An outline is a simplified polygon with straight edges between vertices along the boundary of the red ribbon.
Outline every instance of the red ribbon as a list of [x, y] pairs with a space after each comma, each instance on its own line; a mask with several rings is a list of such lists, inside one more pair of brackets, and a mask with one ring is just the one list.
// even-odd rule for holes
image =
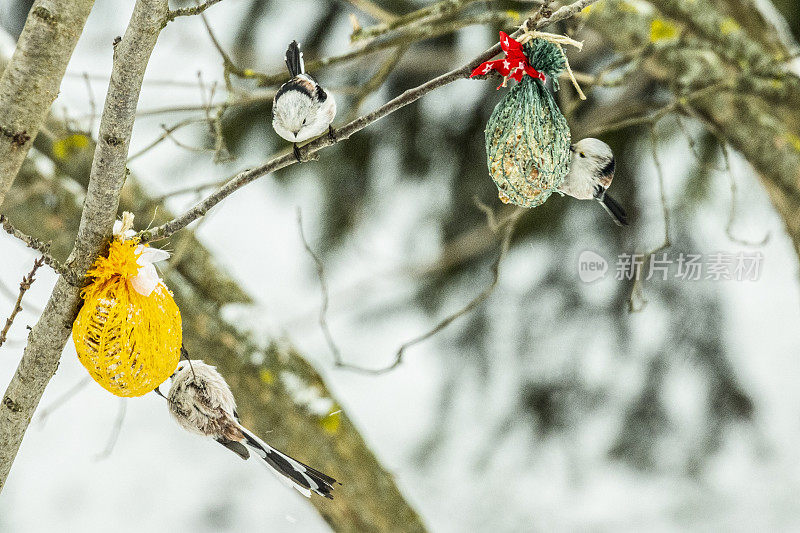
[[501, 74], [504, 78], [503, 82], [497, 89], [504, 86], [508, 78], [514, 79], [515, 81], [520, 82], [525, 74], [545, 82], [545, 75], [529, 65], [527, 58], [523, 52], [523, 45], [505, 33], [499, 31], [501, 47], [505, 53], [505, 57], [501, 59], [485, 62], [480, 65], [471, 73], [470, 77], [487, 75], [490, 71], [494, 70]]

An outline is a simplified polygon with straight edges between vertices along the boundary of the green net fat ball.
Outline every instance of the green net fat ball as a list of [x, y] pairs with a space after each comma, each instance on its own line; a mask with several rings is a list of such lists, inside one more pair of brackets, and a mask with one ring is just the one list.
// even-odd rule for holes
[[[557, 76], [564, 70], [564, 57], [557, 45], [542, 39], [534, 39], [524, 46], [501, 32], [501, 42], [507, 58], [483, 64], [476, 69], [477, 75], [487, 74], [489, 70], [496, 70], [508, 78], [517, 79], [518, 83], [508, 92], [494, 110], [487, 124], [485, 133], [488, 169], [497, 187], [501, 201], [527, 207], [535, 207], [544, 202], [554, 190], [560, 186], [569, 169], [570, 159], [570, 132], [567, 122], [550, 93], [544, 86], [542, 74], [550, 76], [556, 85]], [[521, 64], [520, 55], [524, 58], [526, 64]], [[504, 72], [504, 68], [510, 64], [511, 68]]]

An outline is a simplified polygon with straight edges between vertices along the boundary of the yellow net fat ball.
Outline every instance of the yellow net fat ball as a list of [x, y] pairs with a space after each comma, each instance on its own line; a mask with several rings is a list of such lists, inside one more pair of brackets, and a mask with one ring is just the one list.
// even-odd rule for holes
[[152, 263], [167, 258], [169, 253], [132, 242], [115, 238], [110, 245], [108, 257], [99, 257], [87, 274], [95, 279], [83, 291], [84, 304], [73, 325], [73, 338], [79, 359], [95, 381], [112, 394], [123, 397], [140, 396], [153, 390], [173, 373], [179, 361], [182, 343], [181, 316], [172, 294], [159, 278]]

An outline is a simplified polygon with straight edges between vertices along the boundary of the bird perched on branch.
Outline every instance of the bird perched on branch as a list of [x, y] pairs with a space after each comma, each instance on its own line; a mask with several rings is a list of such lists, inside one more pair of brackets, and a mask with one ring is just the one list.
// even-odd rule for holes
[[297, 143], [320, 136], [327, 131], [332, 141], [335, 141], [335, 133], [331, 125], [337, 110], [335, 101], [305, 70], [303, 55], [297, 42], [293, 40], [287, 49], [285, 62], [292, 78], [280, 87], [273, 100], [273, 127], [278, 135], [294, 144], [294, 156], [301, 162], [300, 152]]
[[596, 199], [612, 217], [617, 225], [628, 225], [627, 216], [624, 210], [607, 192], [613, 179], [615, 170], [615, 159], [611, 148], [604, 142], [595, 138], [585, 138], [570, 146], [571, 156], [570, 170], [557, 190], [562, 193], [578, 199]]
[[[240, 424], [232, 391], [224, 379], [216, 369], [200, 360], [181, 360], [172, 378], [171, 389], [166, 397], [170, 413], [180, 426], [187, 431], [212, 438], [245, 460], [252, 454], [287, 485], [293, 487], [309, 498], [312, 492], [333, 500], [332, 492], [336, 480], [274, 449]], [[154, 391], [163, 396], [157, 387]]]

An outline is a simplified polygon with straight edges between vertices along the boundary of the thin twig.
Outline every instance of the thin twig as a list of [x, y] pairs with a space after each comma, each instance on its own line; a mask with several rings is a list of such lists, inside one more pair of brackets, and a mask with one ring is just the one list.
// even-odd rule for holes
[[[640, 312], [645, 308], [648, 302], [644, 295], [641, 270], [643, 266], [649, 264], [653, 256], [657, 253], [671, 246], [670, 233], [670, 212], [666, 196], [665, 180], [663, 170], [657, 152], [658, 141], [656, 131], [656, 124], [651, 124], [650, 129], [650, 137], [652, 149], [652, 156], [658, 179], [660, 199], [662, 210], [664, 225], [664, 237], [662, 243], [658, 246], [646, 253], [642, 262], [633, 266], [634, 270], [634, 282], [628, 303], [629, 307], [629, 312], [633, 313]], [[638, 307], [635, 301], [638, 297], [639, 303]]]
[[105, 448], [99, 453], [95, 455], [94, 460], [99, 461], [104, 460], [109, 458], [115, 447], [119, 437], [125, 419], [127, 406], [127, 400], [124, 398], [120, 398], [118, 404], [118, 410], [114, 425], [110, 434]]
[[201, 19], [206, 29], [207, 33], [213, 44], [223, 61], [223, 76], [228, 92], [233, 92], [233, 85], [229, 76], [233, 74], [241, 78], [249, 78], [249, 71], [240, 68], [235, 64], [219, 42], [212, 30], [208, 21], [205, 16], [201, 14]]
[[[402, 27], [381, 39], [371, 40], [360, 47], [338, 55], [309, 60], [305, 62], [306, 71], [316, 72], [324, 68], [362, 58], [374, 53], [387, 49], [410, 44], [448, 34], [469, 26], [490, 24], [495, 25], [518, 24], [519, 20], [518, 16], [515, 12], [503, 11], [492, 11], [455, 20], [448, 20], [435, 24], [413, 24]], [[288, 80], [286, 69], [279, 69], [272, 73], [264, 73], [238, 67], [229, 59], [222, 58], [228, 74], [232, 74], [240, 78], [257, 80], [259, 86], [269, 86], [279, 84]], [[551, 18], [543, 19], [543, 25], [563, 19], [556, 19], [554, 13]], [[500, 52], [499, 44], [496, 53]]]
[[351, 117], [356, 118], [361, 108], [366, 100], [371, 94], [379, 89], [395, 69], [400, 61], [409, 49], [408, 45], [398, 47], [392, 51], [391, 55], [387, 58], [373, 76], [367, 82], [363, 84], [355, 97], [355, 101], [352, 107]]
[[227, 181], [218, 181], [220, 182], [205, 183], [203, 184], [191, 185], [173, 190], [160, 195], [153, 196], [152, 200], [160, 202], [172, 197], [184, 194], [194, 193], [198, 194], [206, 190], [219, 187], [225, 184]]
[[423, 21], [429, 23], [441, 18], [450, 17], [469, 6], [482, 0], [440, 0], [440, 1], [412, 12], [396, 17], [394, 17], [390, 20], [370, 27], [364, 28], [354, 31], [351, 37], [351, 42], [377, 37], [385, 34], [391, 31]]
[[178, 147], [191, 152], [198, 153], [211, 153], [216, 152], [215, 148], [212, 148], [192, 146], [180, 141], [173, 135], [173, 131], [163, 125], [162, 124], [163, 134], [165, 138], [170, 140]]
[[[501, 50], [500, 44], [496, 44], [464, 66], [439, 76], [417, 87], [406, 91], [372, 112], [356, 119], [336, 130], [335, 140], [326, 135], [308, 143], [300, 148], [301, 159], [306, 160], [324, 148], [345, 140], [354, 134], [388, 115], [412, 103], [432, 91], [458, 80], [468, 78], [475, 66], [497, 55]], [[142, 242], [164, 239], [206, 214], [209, 210], [235, 191], [260, 177], [296, 163], [298, 161], [288, 149], [284, 154], [280, 155], [257, 167], [240, 172], [218, 190], [191, 208], [182, 215], [151, 230], [139, 233]], [[535, 27], [540, 28], [571, 16], [597, 0], [580, 0], [571, 5], [562, 7], [550, 16], [537, 22]]]
[[22, 280], [19, 287], [19, 292], [14, 307], [3, 328], [0, 332], [0, 347], [6, 341], [7, 335], [17, 315], [22, 309], [22, 300], [25, 294], [35, 280], [35, 275], [37, 270], [44, 262], [44, 258], [40, 257], [35, 260], [31, 270]]
[[729, 179], [731, 194], [731, 200], [728, 220], [725, 229], [726, 234], [730, 240], [738, 244], [751, 247], [761, 247], [767, 244], [772, 234], [768, 230], [764, 237], [759, 241], [750, 241], [745, 239], [739, 238], [734, 235], [733, 228], [736, 216], [736, 209], [737, 187], [731, 165], [728, 144], [720, 139], [721, 149], [724, 160], [726, 173]]
[[210, 7], [220, 2], [222, 0], [206, 0], [206, 2], [195, 6], [170, 10], [167, 16], [167, 21], [170, 22], [181, 16], [189, 16], [201, 14]]
[[352, 371], [366, 374], [377, 375], [386, 373], [396, 368], [402, 363], [405, 352], [410, 348], [432, 337], [444, 329], [457, 319], [469, 313], [488, 298], [492, 294], [499, 282], [499, 269], [508, 251], [513, 234], [520, 217], [528, 210], [522, 209], [516, 209], [497, 230], [501, 233], [500, 250], [491, 267], [492, 280], [488, 286], [460, 309], [441, 320], [432, 328], [426, 332], [402, 344], [397, 351], [391, 364], [382, 368], [372, 369], [347, 363], [336, 364], [338, 367]]
[[680, 96], [674, 100], [660, 108], [646, 115], [626, 118], [615, 123], [603, 125], [590, 131], [587, 135], [593, 136], [625, 129], [633, 126], [645, 124], [657, 124], [661, 119], [674, 112], [684, 110], [695, 100], [714, 92], [719, 92], [731, 88], [730, 81], [722, 81], [713, 83]]
[[87, 92], [89, 104], [91, 117], [89, 127], [89, 132], [93, 132], [95, 125], [95, 120], [97, 116], [97, 109], [95, 100], [94, 95], [88, 73], [84, 72], [83, 77]]
[[385, 22], [390, 22], [396, 18], [396, 16], [377, 5], [370, 0], [345, 0], [357, 9], [378, 21]]
[[75, 278], [75, 276], [71, 270], [50, 255], [50, 243], [45, 243], [35, 238], [24, 233], [13, 226], [5, 215], [0, 214], [0, 224], [6, 232], [20, 240], [30, 248], [42, 254], [41, 258], [44, 263], [63, 276], [71, 284], [77, 286], [78, 282]]
[[314, 261], [319, 281], [322, 301], [318, 319], [319, 324], [333, 357], [336, 366], [345, 366], [342, 360], [341, 353], [334, 340], [327, 321], [327, 314], [329, 306], [329, 290], [323, 262], [311, 247], [305, 235], [303, 227], [302, 212], [300, 206], [297, 209], [297, 221], [300, 237], [305, 249]]
[[204, 122], [207, 121], [204, 119], [189, 118], [181, 121], [173, 125], [168, 127], [164, 124], [160, 125], [163, 131], [161, 135], [149, 144], [137, 152], [128, 157], [128, 163], [142, 156], [170, 137], [172, 133], [186, 126]]
[[[211, 106], [212, 111], [225, 107], [247, 106], [267, 102], [271, 102], [277, 91], [275, 90], [263, 90], [247, 94], [235, 98], [229, 102], [216, 103]], [[205, 104], [189, 104], [185, 105], [171, 106], [153, 108], [137, 111], [136, 118], [147, 116], [174, 113], [193, 112], [200, 111], [205, 112], [209, 107]], [[335, 92], [342, 93], [341, 89]]]
[[44, 424], [49, 416], [54, 412], [63, 406], [71, 399], [93, 381], [91, 375], [85, 375], [81, 380], [77, 382], [71, 387], [46, 406], [38, 411], [38, 420], [40, 424]]

